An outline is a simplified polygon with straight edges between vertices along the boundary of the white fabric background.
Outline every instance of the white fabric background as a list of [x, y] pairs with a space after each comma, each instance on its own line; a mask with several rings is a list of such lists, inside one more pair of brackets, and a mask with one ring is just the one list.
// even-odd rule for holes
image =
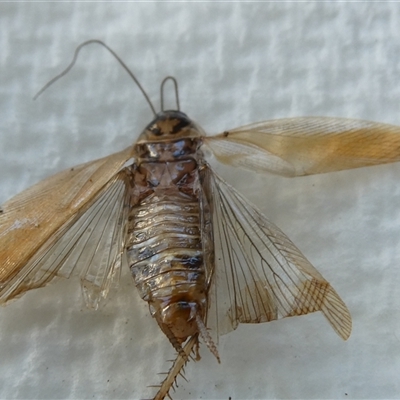
[[[119, 150], [132, 143], [152, 115], [138, 90], [112, 57], [98, 46], [84, 49], [74, 70], [33, 103], [34, 92], [68, 64], [78, 43], [96, 37], [108, 43], [131, 67], [158, 106], [160, 80], [169, 73], [179, 79], [182, 110], [202, 125], [210, 134], [260, 120], [307, 115], [341, 116], [400, 124], [400, 4], [392, 3], [73, 3], [1, 3], [0, 8], [0, 203], [41, 179], [60, 170]], [[243, 326], [220, 340], [221, 365], [202, 347], [202, 360], [186, 367], [187, 383], [181, 379], [173, 399], [334, 398], [400, 398], [400, 164], [383, 166], [295, 179], [263, 176], [219, 166], [218, 171], [279, 225], [340, 294], [350, 309], [354, 320], [353, 333], [348, 342], [342, 342], [319, 313], [255, 326]], [[31, 293], [0, 310], [0, 398], [64, 399], [69, 398], [147, 398], [156, 393], [146, 385], [157, 384], [161, 378], [155, 374], [166, 370], [174, 352], [156, 325], [126, 272], [120, 291], [100, 313], [86, 310], [82, 305], [78, 281], [65, 281]]]

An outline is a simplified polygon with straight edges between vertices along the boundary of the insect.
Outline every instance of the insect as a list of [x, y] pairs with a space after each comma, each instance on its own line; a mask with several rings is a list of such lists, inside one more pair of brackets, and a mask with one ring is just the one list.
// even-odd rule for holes
[[[236, 329], [239, 323], [258, 323], [321, 311], [337, 334], [346, 340], [351, 334], [351, 316], [346, 306], [334, 289], [310, 263], [285, 234], [213, 171], [202, 151], [205, 147], [222, 163], [260, 173], [273, 173], [288, 177], [302, 176], [400, 161], [400, 128], [386, 124], [337, 118], [307, 117], [260, 122], [209, 136], [177, 106], [175, 110], [163, 110], [157, 113], [135, 77], [128, 71], [144, 94], [154, 113], [154, 118], [143, 130], [135, 144], [115, 154], [71, 168], [42, 181], [6, 202], [0, 209], [0, 303], [5, 303], [29, 290], [42, 287], [60, 277], [67, 278], [79, 274], [84, 299], [88, 306], [95, 309], [106, 299], [111, 287], [117, 285], [122, 265], [127, 262], [142, 299], [148, 302], [151, 314], [178, 354], [154, 398], [161, 399], [167, 396], [181, 370], [193, 354], [199, 359], [199, 340], [204, 343], [219, 362], [220, 358], [216, 343], [218, 336]], [[100, 43], [122, 62], [104, 43], [91, 40], [79, 46], [69, 67], [45, 86], [43, 90], [66, 73], [72, 66], [80, 49], [89, 43]]]

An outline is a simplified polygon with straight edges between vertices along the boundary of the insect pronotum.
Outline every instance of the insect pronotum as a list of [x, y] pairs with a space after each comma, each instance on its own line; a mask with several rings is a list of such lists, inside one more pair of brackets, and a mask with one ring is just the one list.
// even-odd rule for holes
[[105, 300], [112, 284], [118, 283], [121, 266], [126, 258], [141, 297], [148, 302], [151, 314], [178, 354], [155, 398], [161, 399], [167, 396], [182, 368], [193, 354], [198, 355], [199, 339], [203, 342], [219, 361], [220, 357], [215, 343], [218, 336], [236, 329], [239, 323], [258, 323], [321, 311], [337, 334], [346, 340], [351, 332], [351, 318], [347, 307], [333, 288], [309, 262], [285, 234], [213, 171], [201, 149], [208, 148], [219, 162], [261, 173], [273, 173], [289, 177], [308, 175], [400, 161], [400, 128], [386, 124], [337, 118], [305, 117], [265, 121], [225, 131], [214, 136], [207, 136], [201, 128], [180, 110], [162, 110], [158, 113], [135, 77], [112, 50], [100, 41], [92, 40], [79, 46], [69, 67], [45, 86], [38, 95], [73, 66], [79, 51], [85, 45], [96, 42], [107, 48], [128, 72], [142, 91], [154, 114], [152, 121], [145, 127], [135, 144], [115, 154], [68, 169], [38, 183], [7, 201], [0, 210], [0, 302], [4, 303], [33, 289], [45, 286], [56, 277], [80, 276], [83, 295], [87, 305], [96, 309], [101, 301]]

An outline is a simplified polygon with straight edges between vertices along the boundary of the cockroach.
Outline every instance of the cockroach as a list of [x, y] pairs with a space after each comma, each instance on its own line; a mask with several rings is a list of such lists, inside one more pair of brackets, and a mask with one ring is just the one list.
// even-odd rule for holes
[[330, 284], [310, 263], [285, 234], [214, 171], [203, 153], [205, 147], [222, 163], [260, 173], [275, 173], [289, 178], [400, 161], [400, 128], [385, 124], [340, 118], [306, 117], [282, 119], [255, 123], [223, 132], [214, 136], [207, 136], [200, 126], [180, 110], [178, 96], [176, 109], [157, 112], [137, 79], [113, 51], [102, 42], [92, 40], [82, 43], [76, 50], [74, 59], [67, 69], [47, 84], [38, 94], [66, 73], [73, 65], [81, 48], [91, 43], [99, 43], [113, 54], [141, 89], [154, 114], [152, 121], [144, 128], [136, 143], [115, 154], [68, 169], [42, 181], [12, 198], [0, 208], [0, 302], [4, 303], [32, 289], [43, 287], [57, 278], [79, 275], [84, 299], [88, 306], [95, 309], [107, 298], [110, 287], [118, 283], [122, 264], [127, 261], [140, 295], [148, 304], [151, 314], [176, 351], [177, 357], [154, 398], [161, 399], [167, 396], [181, 370], [193, 354], [198, 355], [199, 339], [203, 342], [219, 362], [220, 358], [216, 345], [218, 336], [236, 329], [239, 323], [259, 323], [321, 311], [337, 334], [345, 340], [350, 336], [352, 323], [348, 308]]

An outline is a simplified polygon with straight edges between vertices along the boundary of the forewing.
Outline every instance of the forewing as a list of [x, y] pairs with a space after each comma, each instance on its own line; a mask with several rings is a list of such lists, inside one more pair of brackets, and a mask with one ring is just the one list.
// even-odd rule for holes
[[[84, 255], [88, 256], [87, 249], [97, 245], [102, 250], [94, 255], [95, 264], [99, 262], [102, 253], [107, 254], [106, 246], [115, 238], [121, 225], [118, 221], [124, 209], [118, 213], [117, 208], [122, 206], [126, 193], [126, 170], [117, 173], [132, 155], [132, 147], [111, 156], [78, 166], [70, 170], [62, 172], [41, 182], [21, 193], [4, 204], [0, 216], [0, 303], [16, 296], [31, 288], [43, 286], [57, 275], [70, 276], [66, 269], [61, 272], [61, 258], [72, 257], [69, 253], [77, 255], [76, 244], [80, 246]], [[94, 280], [90, 261], [86, 262], [87, 270], [84, 281]], [[99, 235], [99, 230], [93, 228], [103, 226], [103, 234]], [[91, 245], [83, 243], [85, 236]], [[116, 258], [108, 252], [110, 259]]]
[[303, 117], [274, 120], [257, 123], [234, 129], [212, 137], [204, 137], [204, 142], [220, 162], [230, 165], [238, 166], [258, 172], [270, 172], [286, 176], [299, 176], [329, 172], [400, 161], [400, 127], [386, 124], [358, 120], [323, 117]]
[[321, 310], [335, 331], [344, 339], [348, 338], [351, 332], [351, 317], [346, 306], [333, 288], [309, 262], [282, 231], [273, 224], [258, 210], [247, 201], [208, 167], [203, 169], [203, 187], [210, 200], [212, 212], [212, 221], [214, 228], [215, 256], [215, 271], [210, 290], [214, 309], [209, 312], [209, 326], [216, 326], [219, 336], [235, 329], [239, 323], [262, 323], [286, 317], [306, 314]]

